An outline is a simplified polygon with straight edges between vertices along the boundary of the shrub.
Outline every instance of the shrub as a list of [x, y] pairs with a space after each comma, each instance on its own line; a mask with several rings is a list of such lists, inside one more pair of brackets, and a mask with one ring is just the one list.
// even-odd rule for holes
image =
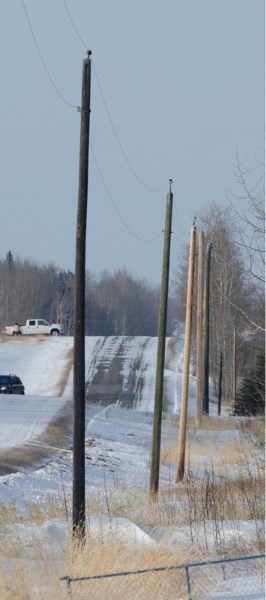
[[265, 352], [260, 352], [257, 356], [255, 368], [250, 370], [246, 378], [243, 378], [240, 384], [235, 405], [235, 415], [248, 416], [250, 415], [255, 416], [265, 414]]

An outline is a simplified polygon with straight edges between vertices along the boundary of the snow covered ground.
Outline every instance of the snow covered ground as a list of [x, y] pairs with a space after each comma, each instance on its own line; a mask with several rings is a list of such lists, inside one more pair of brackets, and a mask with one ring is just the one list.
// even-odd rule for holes
[[[121, 397], [116, 403], [101, 405], [88, 401], [86, 409], [86, 490], [100, 492], [112, 488], [112, 494], [124, 492], [135, 494], [141, 489], [148, 489], [150, 473], [150, 462], [157, 342], [156, 338], [92, 338], [86, 338], [86, 377], [88, 389], [96, 390], [100, 374], [106, 373], [116, 364], [115, 378], [119, 372]], [[0, 369], [3, 374], [14, 373], [20, 376], [25, 386], [25, 396], [0, 396], [0, 461], [7, 451], [18, 448], [22, 454], [30, 443], [42, 444], [42, 437], [49, 422], [72, 403], [73, 372], [70, 363], [73, 337], [35, 339], [0, 340]], [[63, 496], [72, 497], [72, 450], [69, 444], [56, 451], [51, 449], [51, 459], [42, 465], [30, 464], [0, 478], [0, 501], [2, 505], [23, 508], [37, 505], [45, 511], [48, 497], [62, 502]], [[167, 398], [167, 407], [162, 426], [162, 446], [177, 442], [178, 432], [171, 416], [180, 412], [183, 352], [183, 340], [168, 339], [166, 350], [165, 386]], [[127, 540], [149, 545], [157, 543], [154, 535], [126, 519], [116, 519], [116, 524]], [[49, 541], [56, 539], [64, 545], [66, 541], [66, 524], [50, 520], [36, 527], [36, 534]], [[165, 535], [166, 545], [174, 550], [178, 544], [188, 548], [191, 540], [191, 532], [189, 526], [173, 529], [170, 535], [160, 530], [160, 540]], [[165, 463], [160, 472], [160, 488], [174, 485], [177, 466], [173, 463]], [[260, 590], [249, 596], [238, 595], [235, 583], [224, 595], [208, 596], [222, 599], [245, 598], [264, 599], [264, 592], [260, 582]], [[189, 414], [195, 414], [195, 378], [191, 376], [189, 392]], [[244, 522], [238, 526], [238, 535], [253, 536], [255, 524]], [[123, 407], [123, 399], [127, 390], [134, 391], [134, 402], [131, 409]], [[234, 534], [229, 523], [227, 529], [223, 526], [223, 534], [231, 547]], [[33, 533], [33, 525], [29, 530], [21, 525], [20, 535], [25, 539]], [[213, 539], [213, 528], [208, 533], [204, 525], [204, 535], [208, 537], [209, 548]], [[228, 433], [222, 432], [221, 439], [225, 446], [230, 443]], [[67, 374], [62, 397], [57, 395], [62, 387], [62, 373]], [[99, 527], [99, 518], [90, 519], [91, 529]], [[216, 415], [217, 405], [211, 403], [211, 412]], [[199, 540], [203, 534], [199, 523], [197, 534]], [[101, 530], [105, 524], [101, 518]], [[231, 437], [237, 432], [230, 432]]]
[[[20, 445], [39, 435], [65, 403], [72, 400], [73, 373], [71, 368], [64, 389], [63, 396], [58, 397], [62, 373], [66, 368], [73, 345], [73, 337], [46, 338], [21, 338], [9, 340], [0, 337], [0, 370], [2, 374], [14, 373], [21, 378], [25, 387], [25, 397], [1, 395], [0, 411], [2, 427], [0, 433], [0, 450]], [[113, 362], [119, 360], [117, 380], [115, 384], [118, 391], [115, 401], [115, 405], [122, 406], [126, 391], [131, 395], [131, 407], [136, 409], [135, 418], [138, 413], [153, 413], [157, 342], [157, 338], [139, 337], [86, 337], [86, 380], [88, 389], [92, 386], [97, 387], [93, 382], [99, 370], [102, 382], [105, 372], [110, 371]], [[165, 388], [168, 401], [167, 409], [169, 413], [179, 414], [180, 410], [182, 374], [183, 340], [169, 339], [166, 348]], [[195, 379], [191, 377], [188, 413], [193, 415], [195, 400]], [[112, 397], [110, 389], [114, 384], [109, 378], [106, 382], [108, 406]], [[103, 411], [103, 406], [94, 407], [87, 410], [97, 411], [98, 419]], [[86, 416], [90, 419], [90, 411]]]
[[[86, 339], [86, 378], [87, 384], [92, 381], [99, 368], [107, 370], [115, 359], [123, 344], [123, 360], [120, 364], [120, 385], [122, 391], [130, 387], [133, 373], [136, 381], [141, 378], [142, 383], [136, 391], [136, 407], [133, 411], [121, 407], [119, 402], [106, 406], [101, 406], [91, 403], [86, 407], [86, 437], [95, 440], [90, 448], [86, 469], [86, 475], [90, 489], [100, 487], [109, 479], [113, 480], [114, 476], [122, 482], [124, 487], [135, 487], [136, 478], [140, 486], [148, 482], [153, 413], [155, 372], [157, 344], [156, 338], [103, 338], [92, 337]], [[56, 396], [62, 372], [66, 367], [73, 344], [73, 338], [53, 338], [5, 340], [0, 345], [0, 361], [2, 373], [14, 373], [20, 376], [25, 386], [25, 396], [2, 395], [0, 405], [1, 422], [3, 426], [0, 430], [0, 453], [18, 446], [24, 448], [36, 439], [41, 444], [41, 435], [47, 425], [64, 406], [72, 401], [73, 371], [70, 369], [63, 396]], [[59, 458], [58, 454], [45, 468], [21, 470], [14, 474], [0, 478], [0, 501], [11, 502], [16, 505], [27, 505], [45, 501], [45, 493], [62, 494], [62, 469], [65, 474], [64, 485], [67, 492], [72, 490], [72, 472], [71, 468], [72, 452], [67, 448], [63, 448]], [[165, 373], [169, 399], [169, 413], [175, 412], [180, 402], [181, 376], [180, 365], [176, 371], [173, 364], [173, 354], [179, 365], [183, 353], [170, 347], [169, 351], [171, 359]], [[177, 432], [164, 422], [161, 439], [177, 438]], [[169, 470], [161, 475], [162, 481], [169, 482]], [[192, 379], [192, 399], [194, 396], [194, 383]], [[138, 367], [136, 374], [134, 364]]]

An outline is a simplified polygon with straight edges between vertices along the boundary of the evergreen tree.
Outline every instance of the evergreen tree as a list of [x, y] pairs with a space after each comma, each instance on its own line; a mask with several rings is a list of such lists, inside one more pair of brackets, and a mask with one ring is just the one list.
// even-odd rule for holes
[[250, 370], [247, 376], [242, 380], [238, 391], [235, 409], [235, 414], [243, 416], [256, 416], [265, 414], [265, 352], [263, 351], [257, 355], [256, 365], [254, 369]]
[[6, 256], [5, 263], [9, 271], [13, 270], [14, 266], [14, 258], [12, 252], [9, 250], [6, 254]]

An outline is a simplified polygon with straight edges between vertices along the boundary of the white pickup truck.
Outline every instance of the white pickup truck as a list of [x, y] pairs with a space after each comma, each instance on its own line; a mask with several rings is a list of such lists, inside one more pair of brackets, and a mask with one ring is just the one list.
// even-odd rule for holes
[[64, 334], [64, 329], [62, 324], [49, 324], [46, 320], [42, 319], [28, 319], [25, 325], [20, 325], [16, 324], [12, 326], [7, 326], [2, 330], [2, 334], [7, 335], [47, 335], [58, 336]]

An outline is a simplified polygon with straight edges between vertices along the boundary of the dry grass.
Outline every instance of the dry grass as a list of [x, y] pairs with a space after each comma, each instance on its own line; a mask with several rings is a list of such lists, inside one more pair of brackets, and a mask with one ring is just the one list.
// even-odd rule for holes
[[[224, 447], [219, 444], [219, 437], [210, 439], [196, 436], [190, 437], [187, 442], [186, 451], [187, 460], [190, 468], [196, 468], [209, 463], [211, 458], [215, 456], [215, 462], [217, 466], [220, 463], [227, 466], [230, 464], [236, 464], [240, 461], [246, 460], [246, 454], [240, 453], [238, 448], [234, 442], [230, 442], [227, 447]], [[177, 444], [172, 445], [163, 449], [161, 453], [161, 460], [162, 464], [168, 462], [177, 462]]]
[[[215, 431], [219, 432], [224, 431], [234, 431], [238, 429], [238, 424], [236, 419], [225, 417], [210, 415], [202, 415], [202, 419], [200, 424], [196, 424], [196, 420], [194, 416], [188, 416], [187, 421], [187, 425], [188, 431], [194, 430], [201, 431]], [[179, 416], [169, 414], [168, 418], [170, 422], [179, 427]]]
[[[72, 576], [77, 577], [84, 574], [84, 564], [88, 565], [86, 571], [89, 576], [110, 573], [129, 572], [148, 569], [178, 565], [192, 557], [180, 550], [170, 552], [165, 549], [159, 548], [151, 550], [125, 546], [116, 535], [112, 535], [107, 546], [103, 546], [101, 539], [88, 540], [84, 549], [77, 552], [70, 567]], [[99, 582], [92, 581], [78, 584], [79, 589], [75, 587], [81, 595], [76, 597], [81, 599], [90, 597], [90, 593], [93, 593], [93, 598], [107, 598], [115, 599], [119, 598], [138, 599], [144, 594], [147, 598], [156, 600], [161, 597], [170, 599], [176, 596], [177, 589], [185, 591], [184, 574], [179, 571], [174, 572], [166, 571], [157, 573], [156, 572], [132, 576], [106, 579]]]
[[[135, 489], [134, 493], [119, 489], [119, 485], [115, 481], [113, 489], [103, 489], [101, 494], [90, 492], [87, 501], [86, 512], [88, 529], [85, 547], [72, 547], [71, 532], [66, 528], [66, 542], [63, 546], [55, 542], [47, 548], [36, 534], [36, 524], [45, 526], [45, 519], [57, 518], [66, 524], [69, 507], [62, 491], [62, 503], [57, 503], [54, 498], [47, 499], [45, 515], [37, 505], [24, 513], [12, 508], [0, 507], [1, 540], [0, 553], [1, 600], [36, 600], [69, 599], [66, 582], [59, 579], [65, 575], [76, 577], [176, 565], [216, 557], [264, 551], [264, 535], [261, 524], [264, 517], [264, 474], [261, 463], [263, 456], [263, 421], [257, 420], [234, 421], [234, 426], [225, 422], [221, 423], [222, 431], [232, 431], [232, 437], [227, 447], [220, 443], [218, 421], [208, 418], [210, 437], [196, 430], [190, 431], [187, 455], [188, 464], [183, 482], [170, 485], [159, 493], [158, 502], [150, 505], [147, 489]], [[76, 583], [71, 586], [74, 600], [84, 600], [90, 597], [96, 600], [123, 598], [133, 600], [138, 599], [143, 595], [152, 600], [163, 598], [184, 597], [185, 581], [181, 571], [166, 571]], [[158, 541], [151, 545], [128, 543], [117, 534], [111, 522], [117, 517], [129, 519], [134, 523], [145, 524], [144, 530], [158, 532]], [[105, 516], [110, 523], [108, 537], [101, 535], [91, 536], [90, 519], [96, 515], [100, 518]], [[187, 545], [167, 546], [165, 535], [186, 527]], [[240, 525], [242, 520], [254, 523], [254, 538], [243, 538]], [[31, 538], [26, 544], [21, 541], [18, 532], [22, 523], [33, 529]], [[176, 448], [170, 447], [162, 451], [162, 461], [176, 462]], [[59, 426], [55, 424], [50, 431], [50, 442], [56, 443], [56, 432]], [[226, 528], [229, 521], [232, 538], [229, 546], [226, 540]], [[235, 469], [234, 477], [228, 476], [233, 465]], [[160, 541], [160, 531], [165, 533]]]
[[[224, 470], [228, 470], [228, 465], [247, 465], [250, 459], [251, 452], [257, 445], [257, 449], [264, 446], [264, 423], [263, 419], [258, 419], [254, 421], [247, 419], [242, 421], [232, 418], [222, 418], [217, 417], [203, 416], [201, 427], [196, 428], [194, 418], [189, 420], [188, 424], [186, 450], [187, 463], [189, 464], [189, 468], [194, 469], [210, 464], [215, 460], [216, 474], [220, 470], [220, 475]], [[161, 463], [172, 462], [177, 462], [177, 445], [173, 444], [162, 449], [161, 454]], [[222, 432], [232, 432], [240, 435], [233, 435], [225, 445], [220, 434]], [[200, 431], [213, 433], [211, 435], [202, 435]]]
[[224, 431], [235, 431], [237, 428], [237, 420], [232, 418], [211, 415], [202, 415], [202, 419], [200, 424], [196, 426], [195, 417], [188, 417], [188, 429], [194, 429], [208, 431], [215, 431], [219, 432]]
[[[92, 539], [88, 538], [84, 547], [72, 548], [69, 540], [69, 551], [59, 558], [56, 547], [50, 551], [48, 556], [44, 552], [39, 554], [37, 562], [31, 551], [27, 560], [28, 568], [24, 569], [22, 564], [18, 561], [19, 554], [8, 553], [9, 562], [12, 566], [12, 575], [4, 566], [0, 567], [1, 585], [1, 600], [12, 600], [17, 597], [21, 600], [28, 600], [33, 597], [43, 600], [69, 599], [66, 583], [59, 580], [65, 573], [71, 573], [71, 577], [81, 577], [133, 571], [153, 568], [157, 566], [164, 567], [181, 564], [185, 560], [191, 559], [191, 554], [186, 556], [184, 552], [178, 551], [172, 552], [160, 549], [144, 551], [137, 546], [130, 548], [124, 544], [114, 533], [109, 538], [108, 544], [103, 545], [101, 537]], [[139, 599], [145, 589], [145, 595], [151, 600], [156, 600], [161, 597], [171, 599], [178, 589], [185, 591], [184, 574], [180, 571], [165, 571], [161, 573], [151, 573], [104, 579], [100, 581], [85, 582], [72, 584], [73, 599], [80, 600], [91, 598], [102, 600], [106, 598], [115, 599], [120, 598]], [[23, 557], [26, 553], [24, 548]], [[38, 587], [38, 596], [36, 592]]]
[[14, 336], [5, 335], [1, 335], [0, 338], [0, 343], [21, 343], [25, 344], [26, 340], [29, 344], [38, 344], [43, 342], [43, 340], [48, 336], [38, 335], [26, 336], [22, 335]]
[[[214, 461], [215, 463], [215, 471], [216, 475], [225, 476], [228, 471], [228, 466], [237, 467], [241, 466], [244, 467], [248, 465], [248, 449], [246, 445], [240, 448], [235, 442], [229, 442], [226, 447], [220, 446], [218, 438], [212, 438], [211, 440], [195, 437], [193, 440], [189, 439], [186, 447], [187, 464], [189, 469], [204, 469]], [[177, 462], [177, 449], [175, 444], [162, 450], [162, 463]]]
[[[85, 546], [76, 547], [71, 544], [70, 533], [68, 538], [66, 550], [62, 552], [56, 543], [48, 549], [41, 545], [37, 537], [32, 536], [31, 542], [23, 545], [18, 537], [5, 538], [5, 546], [0, 549], [0, 558], [5, 557], [4, 561], [0, 559], [1, 600], [12, 600], [17, 597], [21, 600], [54, 600], [58, 598], [65, 600], [86, 600], [90, 598], [97, 600], [121, 598], [131, 600], [138, 599], [144, 594], [149, 600], [180, 598], [185, 598], [186, 583], [183, 570], [154, 572], [95, 580], [72, 583], [71, 588], [73, 596], [69, 597], [66, 582], [60, 580], [65, 574], [74, 577], [98, 576], [113, 573], [129, 572], [160, 567], [169, 567], [199, 560], [207, 560], [217, 556], [217, 551], [209, 550], [207, 546], [199, 552], [196, 535], [193, 544], [188, 545], [187, 550], [182, 547], [168, 550], [163, 544], [158, 543], [152, 547], [126, 544], [112, 528], [108, 535], [108, 541], [104, 541], [102, 535], [91, 537], [88, 532]], [[241, 551], [239, 545], [231, 550], [231, 555], [240, 555]], [[217, 546], [222, 532], [222, 526], [213, 533], [217, 536]], [[220, 553], [224, 554], [224, 549], [220, 547]], [[248, 553], [249, 548], [241, 548]]]

